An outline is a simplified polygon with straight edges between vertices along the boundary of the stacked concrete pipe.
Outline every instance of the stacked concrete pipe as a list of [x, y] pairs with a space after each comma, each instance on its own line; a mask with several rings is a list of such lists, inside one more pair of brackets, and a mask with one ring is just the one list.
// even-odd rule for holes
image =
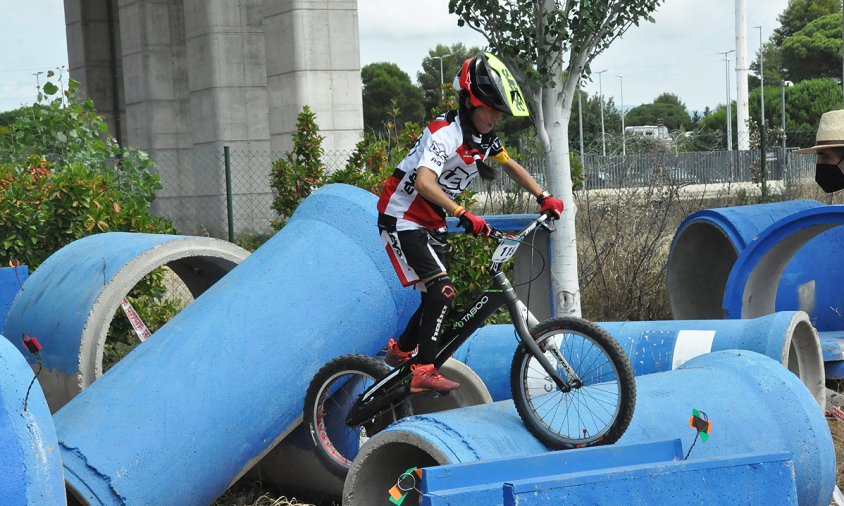
[[[250, 475], [264, 483], [272, 486], [286, 495], [293, 495], [299, 498], [319, 503], [329, 500], [335, 500], [341, 497], [344, 481], [329, 472], [315, 456], [310, 435], [302, 423], [297, 428], [257, 464]], [[413, 414], [424, 414], [491, 403], [492, 398], [483, 381], [468, 366], [454, 359], [448, 359], [440, 369], [445, 376], [461, 383], [461, 388], [447, 395], [439, 397], [425, 396], [412, 396], [411, 401]]]
[[[766, 453], [787, 452], [792, 456], [799, 504], [826, 506], [830, 501], [835, 483], [835, 454], [828, 426], [814, 399], [796, 377], [775, 361], [751, 351], [728, 350], [705, 354], [690, 360], [675, 370], [637, 377], [637, 407], [631, 425], [617, 444], [635, 444], [680, 438], [689, 449], [696, 433], [687, 425], [693, 409], [703, 410], [713, 424], [712, 434], [706, 443], [698, 441], [689, 455], [690, 460], [729, 456], [742, 453]], [[500, 401], [493, 404], [403, 419], [367, 441], [352, 466], [344, 488], [344, 506], [378, 504], [406, 469], [530, 455], [548, 451], [524, 427], [511, 401]], [[670, 503], [670, 498], [654, 496], [647, 504]]]
[[0, 425], [0, 504], [10, 506], [20, 506], [61, 505], [66, 504], [65, 490], [58, 444], [54, 426], [46, 400], [38, 382], [33, 382], [33, 372], [20, 352], [0, 334]]
[[[24, 333], [37, 337], [44, 346], [42, 357], [44, 368], [39, 378], [52, 411], [56, 411], [102, 375], [102, 355], [108, 329], [121, 301], [137, 283], [156, 268], [167, 266], [181, 279], [194, 297], [199, 296], [248, 256], [249, 252], [231, 243], [211, 238], [156, 234], [113, 232], [93, 235], [74, 241], [53, 254], [26, 280], [25, 289], [18, 292], [6, 318], [4, 333], [23, 352], [20, 336]], [[35, 360], [29, 355], [30, 364]]]
[[76, 498], [89, 504], [209, 503], [296, 427], [301, 417], [303, 394], [310, 379], [322, 363], [345, 353], [375, 354], [388, 338], [397, 335], [418, 304], [418, 296], [400, 287], [375, 228], [375, 197], [365, 191], [342, 185], [330, 185], [317, 191], [302, 203], [285, 228], [54, 415], [67, 483]]
[[[821, 408], [825, 405], [825, 375], [818, 337], [806, 314], [801, 311], [786, 311], [747, 320], [684, 320], [627, 322], [599, 322], [619, 343], [627, 354], [637, 376], [671, 370], [697, 355], [727, 349], [743, 349], [761, 353], [783, 364], [798, 377]], [[453, 357], [465, 363], [481, 377], [495, 401], [511, 398], [509, 375], [512, 358], [518, 344], [512, 325], [490, 325], [477, 330]]]
[[[669, 302], [673, 317], [678, 320], [721, 319], [726, 317], [723, 305], [724, 293], [728, 278], [739, 256], [762, 231], [780, 220], [798, 212], [823, 206], [820, 202], [809, 200], [794, 200], [767, 204], [704, 210], [691, 214], [679, 226], [674, 236], [670, 250], [667, 267], [667, 287]], [[812, 265], [803, 264], [790, 266], [789, 276], [808, 277], [803, 272], [814, 272]], [[787, 307], [782, 309], [801, 309], [797, 307]]]

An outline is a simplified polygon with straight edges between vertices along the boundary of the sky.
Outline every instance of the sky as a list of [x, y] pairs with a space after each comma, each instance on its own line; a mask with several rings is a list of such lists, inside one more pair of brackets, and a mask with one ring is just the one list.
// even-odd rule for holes
[[[655, 23], [646, 22], [632, 27], [592, 62], [593, 72], [606, 71], [587, 85], [586, 92], [612, 97], [617, 107], [623, 102], [626, 109], [642, 103], [649, 103], [663, 92], [675, 93], [685, 103], [689, 112], [712, 108], [726, 100], [725, 62], [719, 53], [735, 48], [735, 0], [665, 0], [654, 14]], [[383, 61], [394, 62], [414, 80], [423, 60], [435, 45], [462, 42], [468, 47], [486, 45], [482, 36], [468, 27], [457, 27], [457, 17], [448, 13], [448, 0], [358, 0], [361, 56], [361, 65]], [[62, 0], [0, 0], [3, 16], [0, 22], [0, 112], [34, 102], [37, 78], [42, 83], [44, 77], [32, 74], [68, 65]], [[759, 48], [759, 30], [753, 27], [762, 25], [762, 37], [765, 41], [778, 25], [777, 17], [786, 7], [788, 0], [747, 0], [747, 54], [750, 62]], [[735, 99], [734, 53], [730, 62], [731, 97]], [[457, 69], [444, 68], [445, 80], [449, 81]]]

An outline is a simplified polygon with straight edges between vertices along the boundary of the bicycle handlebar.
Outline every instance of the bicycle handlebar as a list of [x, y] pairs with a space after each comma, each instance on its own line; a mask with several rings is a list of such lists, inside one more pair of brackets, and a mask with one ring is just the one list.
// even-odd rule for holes
[[[547, 223], [557, 219], [552, 211], [549, 210], [542, 213], [535, 219], [529, 223], [526, 227], [516, 234], [517, 237], [525, 236], [534, 230], [536, 227], [541, 226], [549, 232], [553, 232], [554, 228]], [[490, 227], [491, 231], [488, 236], [489, 237], [499, 241], [509, 235], [491, 226]]]

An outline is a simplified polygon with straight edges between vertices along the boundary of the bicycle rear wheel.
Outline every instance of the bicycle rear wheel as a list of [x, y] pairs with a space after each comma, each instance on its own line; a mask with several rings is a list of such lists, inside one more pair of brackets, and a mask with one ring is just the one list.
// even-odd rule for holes
[[305, 398], [303, 413], [303, 420], [307, 425], [316, 454], [329, 471], [340, 478], [344, 478], [361, 445], [370, 437], [395, 421], [412, 414], [409, 402], [402, 402], [379, 414], [376, 418], [361, 426], [349, 427], [344, 422], [351, 406], [360, 395], [391, 370], [383, 361], [364, 355], [345, 355], [328, 362], [315, 375], [308, 388]]
[[576, 385], [568, 392], [561, 391], [523, 343], [514, 354], [511, 370], [511, 387], [515, 406], [526, 427], [545, 445], [555, 449], [565, 449], [610, 444], [618, 440], [628, 427], [633, 415], [636, 395], [634, 374], [628, 358], [614, 338], [602, 328], [590, 322], [577, 318], [554, 318], [538, 324], [531, 332], [541, 350], [563, 379], [567, 378], [559, 359], [564, 358], [578, 376], [583, 385]]

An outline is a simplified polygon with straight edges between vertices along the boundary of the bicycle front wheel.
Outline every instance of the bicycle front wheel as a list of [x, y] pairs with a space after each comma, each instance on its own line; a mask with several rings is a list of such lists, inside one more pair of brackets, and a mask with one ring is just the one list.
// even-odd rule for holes
[[576, 375], [573, 387], [568, 393], [559, 389], [531, 352], [521, 343], [514, 356], [511, 369], [511, 386], [514, 403], [520, 416], [527, 427], [543, 444], [554, 449], [566, 449], [615, 443], [626, 430], [633, 416], [636, 395], [634, 375], [628, 358], [614, 338], [601, 327], [580, 318], [554, 318], [539, 324], [530, 331], [546, 358], [555, 368], [560, 376], [570, 382], [574, 379], [566, 374], [562, 361], [567, 363]]
[[370, 437], [394, 421], [413, 414], [408, 401], [401, 402], [380, 413], [374, 418], [361, 426], [350, 427], [345, 424], [346, 417], [352, 405], [360, 395], [391, 370], [383, 361], [364, 355], [345, 355], [328, 362], [315, 375], [308, 388], [305, 398], [303, 416], [311, 437], [315, 452], [320, 460], [332, 474], [344, 479], [362, 444]]

